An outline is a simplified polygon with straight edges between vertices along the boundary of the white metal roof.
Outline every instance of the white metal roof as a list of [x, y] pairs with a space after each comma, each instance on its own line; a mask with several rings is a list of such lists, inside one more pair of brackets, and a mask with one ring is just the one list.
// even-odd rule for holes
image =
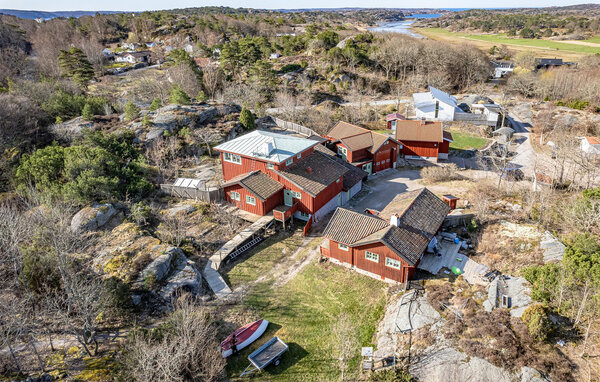
[[434, 87], [430, 86], [429, 87], [430, 92], [432, 96], [432, 97], [444, 103], [455, 107], [457, 106], [457, 102], [456, 98], [447, 93], [440, 90]]
[[[293, 156], [319, 143], [318, 141], [313, 140], [280, 133], [276, 133], [259, 130], [256, 130], [219, 145], [215, 147], [215, 150], [229, 152], [241, 155], [265, 160], [277, 163], [281, 163]], [[272, 145], [268, 155], [265, 149], [268, 144]]]
[[189, 188], [199, 188], [201, 183], [201, 180], [197, 179], [183, 178], [179, 178], [175, 181], [174, 186]]

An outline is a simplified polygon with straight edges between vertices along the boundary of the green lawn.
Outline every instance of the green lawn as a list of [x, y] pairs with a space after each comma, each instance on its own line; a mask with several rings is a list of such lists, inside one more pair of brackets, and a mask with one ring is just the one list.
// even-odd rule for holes
[[[248, 364], [247, 356], [274, 335], [278, 336], [289, 345], [290, 350], [282, 357], [280, 366], [269, 365], [256, 379], [262, 381], [326, 381], [339, 380], [340, 374], [336, 351], [337, 345], [332, 329], [340, 313], [348, 314], [360, 343], [357, 347], [356, 354], [348, 368], [356, 375], [359, 366], [360, 358], [360, 346], [372, 345], [377, 325], [384, 313], [386, 290], [385, 284], [379, 281], [352, 273], [341, 267], [330, 265], [321, 265], [315, 260], [282, 287], [274, 287], [272, 279], [253, 285], [243, 300], [243, 309], [248, 310], [270, 321], [269, 329], [256, 343], [228, 360], [227, 372], [230, 379], [239, 380], [238, 376]], [[277, 242], [271, 252], [268, 246], [254, 254], [253, 258], [245, 261], [251, 261], [255, 264], [265, 264], [261, 274], [268, 274], [275, 252], [281, 251]], [[229, 274], [230, 280], [244, 280], [256, 276], [256, 271], [253, 266], [247, 266], [242, 263], [232, 268]], [[317, 246], [321, 239], [316, 239], [311, 242], [306, 251]], [[286, 254], [291, 255], [295, 250], [291, 246]], [[298, 257], [305, 256], [301, 252]]]
[[485, 138], [475, 135], [467, 133], [456, 131], [451, 131], [454, 142], [450, 142], [450, 150], [458, 150], [479, 149], [483, 148], [487, 144], [488, 140]]
[[233, 288], [255, 280], [266, 270], [272, 269], [276, 264], [292, 254], [302, 241], [302, 237], [299, 233], [292, 235], [287, 232], [281, 232], [276, 235], [269, 238], [244, 255], [241, 259], [236, 259], [232, 266], [227, 264], [224, 268], [223, 276], [226, 282]]
[[598, 43], [600, 44], [600, 36], [596, 36], [592, 37], [588, 39], [584, 40], [585, 42]]
[[504, 34], [472, 34], [457, 32], [453, 32], [440, 28], [420, 28], [418, 32], [429, 34], [448, 36], [454, 36], [467, 39], [483, 41], [498, 44], [525, 46], [547, 49], [551, 51], [566, 51], [579, 53], [592, 54], [600, 53], [600, 47], [589, 46], [551, 40], [537, 39], [511, 38]]

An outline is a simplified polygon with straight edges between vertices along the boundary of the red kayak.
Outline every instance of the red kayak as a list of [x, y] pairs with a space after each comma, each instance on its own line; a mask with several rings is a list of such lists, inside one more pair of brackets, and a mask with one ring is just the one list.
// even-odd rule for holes
[[231, 338], [235, 333], [236, 339], [236, 346], [238, 351], [246, 347], [258, 339], [265, 331], [269, 323], [268, 320], [260, 319], [256, 321], [248, 324], [238, 329], [221, 342], [220, 349], [224, 358], [228, 357], [232, 354], [231, 345]]

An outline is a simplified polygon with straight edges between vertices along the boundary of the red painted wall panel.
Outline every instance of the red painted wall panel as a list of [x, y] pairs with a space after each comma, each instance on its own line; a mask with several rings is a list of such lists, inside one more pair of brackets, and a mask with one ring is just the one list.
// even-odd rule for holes
[[403, 146], [402, 153], [405, 155], [419, 156], [426, 157], [433, 157], [437, 158], [438, 154], [439, 144], [434, 142], [428, 142], [406, 141], [402, 141]]
[[[225, 197], [227, 201], [234, 204], [242, 210], [263, 216], [269, 213], [274, 208], [279, 205], [283, 204], [283, 191], [278, 192], [263, 202], [254, 195], [246, 190], [246, 189], [238, 185], [233, 185], [225, 188]], [[246, 196], [254, 196], [256, 199], [256, 206], [246, 203]], [[240, 193], [240, 201], [231, 200], [231, 190]]]
[[449, 146], [450, 142], [444, 140], [440, 145], [439, 149], [439, 153], [443, 153], [448, 154], [449, 152]]

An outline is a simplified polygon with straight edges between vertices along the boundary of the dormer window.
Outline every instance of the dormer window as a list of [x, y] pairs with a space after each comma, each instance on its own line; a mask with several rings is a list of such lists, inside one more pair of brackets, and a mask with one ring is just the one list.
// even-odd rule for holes
[[293, 157], [291, 158], [286, 161], [286, 165], [289, 166], [293, 164]]

